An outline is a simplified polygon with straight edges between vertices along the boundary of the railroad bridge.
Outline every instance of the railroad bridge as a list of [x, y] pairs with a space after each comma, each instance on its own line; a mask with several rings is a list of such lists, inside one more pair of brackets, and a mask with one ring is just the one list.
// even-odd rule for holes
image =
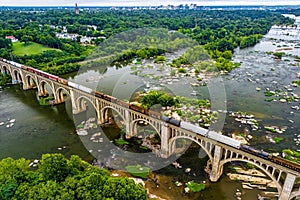
[[[161, 157], [167, 157], [176, 152], [176, 141], [180, 139], [185, 139], [193, 141], [201, 147], [208, 155], [208, 159], [206, 171], [209, 175], [211, 181], [215, 182], [219, 179], [223, 172], [224, 164], [236, 161], [249, 163], [260, 169], [266, 175], [276, 184], [279, 200], [286, 200], [295, 199], [300, 196], [300, 172], [275, 163], [269, 160], [232, 147], [218, 142], [193, 132], [165, 122], [165, 121], [135, 111], [126, 107], [88, 93], [83, 91], [58, 82], [29, 71], [17, 67], [6, 62], [0, 61], [0, 69], [2, 73], [11, 74], [13, 83], [22, 83], [24, 91], [36, 87], [39, 96], [45, 96], [49, 94], [53, 94], [55, 104], [64, 103], [64, 97], [66, 94], [70, 96], [74, 115], [86, 110], [86, 103], [90, 102], [96, 111], [97, 115], [97, 122], [101, 124], [108, 120], [108, 111], [112, 110], [120, 116], [126, 128], [126, 137], [129, 138], [137, 134], [137, 124], [141, 121], [145, 122], [154, 128], [161, 138], [161, 148], [159, 152]], [[49, 87], [51, 91], [48, 91]]]

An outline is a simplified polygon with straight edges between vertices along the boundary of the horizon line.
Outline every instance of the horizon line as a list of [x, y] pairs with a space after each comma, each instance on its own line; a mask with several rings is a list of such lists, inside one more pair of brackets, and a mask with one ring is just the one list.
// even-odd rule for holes
[[[275, 5], [257, 4], [253, 4], [235, 5], [221, 5], [223, 4], [217, 5], [198, 5], [196, 6], [203, 7], [244, 7], [254, 6], [257, 7], [270, 7], [287, 6], [291, 6], [295, 7], [296, 6], [300, 6], [300, 2], [299, 4], [281, 4]], [[116, 6], [110, 5], [81, 5], [83, 6], [78, 5], [79, 9], [81, 7], [154, 7], [169, 6], [173, 6], [177, 7], [181, 5], [192, 5], [190, 4], [184, 4], [174, 5], [170, 4], [168, 5], [135, 5], [137, 6], [131, 5], [120, 5]], [[2, 7], [74, 7], [76, 6], [70, 5], [0, 5], [0, 9]]]

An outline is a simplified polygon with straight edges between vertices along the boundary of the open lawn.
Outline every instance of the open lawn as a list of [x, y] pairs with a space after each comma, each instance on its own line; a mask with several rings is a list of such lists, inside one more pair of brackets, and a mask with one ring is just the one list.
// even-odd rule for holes
[[24, 42], [21, 42], [17, 41], [19, 42], [14, 42], [13, 45], [12, 50], [13, 48], [13, 54], [20, 56], [22, 56], [26, 54], [29, 55], [38, 54], [42, 53], [47, 50], [57, 50], [59, 49], [50, 48], [40, 44], [33, 42], [28, 43], [30, 44], [24, 45]]

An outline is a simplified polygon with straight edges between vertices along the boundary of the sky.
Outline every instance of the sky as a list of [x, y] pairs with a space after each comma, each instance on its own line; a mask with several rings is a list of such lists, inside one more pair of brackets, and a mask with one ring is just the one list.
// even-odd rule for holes
[[194, 3], [198, 5], [203, 5], [205, 6], [210, 5], [214, 6], [215, 5], [300, 5], [300, 0], [243, 0], [245, 1], [239, 0], [197, 0], [140, 0], [0, 0], [0, 6], [74, 6], [77, 1], [79, 7], [82, 6], [154, 6], [165, 5], [172, 4], [170, 5], [189, 4]]

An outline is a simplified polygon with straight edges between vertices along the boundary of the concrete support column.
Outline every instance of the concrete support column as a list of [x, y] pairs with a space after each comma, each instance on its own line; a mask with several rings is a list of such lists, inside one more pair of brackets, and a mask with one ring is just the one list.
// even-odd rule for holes
[[222, 147], [216, 145], [215, 148], [214, 152], [214, 156], [212, 164], [212, 171], [211, 169], [209, 176], [210, 174], [210, 180], [213, 182], [219, 181], [218, 180], [222, 174], [223, 170], [223, 165], [221, 168], [220, 163], [223, 149], [222, 148]]
[[167, 123], [163, 123], [161, 129], [161, 157], [166, 158], [168, 158], [170, 156], [169, 153], [169, 143], [170, 133], [170, 129]]
[[284, 183], [283, 188], [279, 196], [279, 200], [289, 200], [293, 187], [295, 182], [296, 176], [288, 173]]
[[51, 81], [52, 90], [54, 98], [55, 104], [63, 103], [62, 102], [62, 100], [60, 98], [58, 92], [60, 91], [57, 91], [57, 89], [54, 83], [52, 82]]
[[23, 82], [23, 90], [27, 90], [31, 88], [30, 87], [28, 81], [24, 72], [23, 71], [22, 69], [21, 71], [21, 75]]
[[98, 100], [96, 98], [96, 108], [97, 118], [97, 122], [99, 125], [103, 123], [103, 118], [102, 117], [100, 104]]
[[124, 113], [125, 115], [125, 123], [124, 121], [126, 136], [125, 134], [126, 139], [128, 139], [132, 137], [134, 133], [131, 132], [134, 130], [132, 130], [130, 122], [131, 122], [130, 114], [129, 110], [126, 109]]
[[76, 103], [76, 97], [73, 90], [71, 88], [70, 92], [70, 96], [72, 105], [72, 110], [73, 114], [78, 114], [79, 112], [78, 107]]

